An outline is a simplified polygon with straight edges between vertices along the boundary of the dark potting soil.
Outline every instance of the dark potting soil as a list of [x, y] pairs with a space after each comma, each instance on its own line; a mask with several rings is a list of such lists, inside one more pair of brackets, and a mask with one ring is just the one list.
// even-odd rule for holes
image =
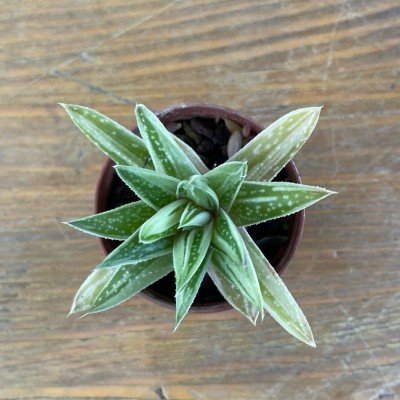
[[[223, 120], [218, 120], [202, 118], [194, 118], [190, 120], [181, 121], [168, 125], [168, 129], [193, 148], [202, 159], [209, 169], [213, 168], [227, 160], [227, 145], [230, 135]], [[256, 225], [247, 228], [248, 232], [269, 261], [274, 266], [284, 250], [284, 246], [288, 239], [291, 217], [284, 217]], [[137, 196], [126, 186], [114, 172], [110, 190], [113, 195], [108, 198], [107, 210], [138, 200]], [[201, 285], [192, 307], [195, 307], [207, 303], [217, 303], [225, 301], [207, 274]], [[171, 303], [175, 303], [174, 297], [175, 293], [175, 279], [172, 272], [149, 287], [148, 292], [155, 292], [165, 300]], [[288, 177], [284, 169], [277, 176], [274, 180], [279, 181], [285, 181]], [[116, 248], [122, 242], [109, 240], [112, 247]], [[252, 138], [248, 137], [243, 139], [243, 145]]]

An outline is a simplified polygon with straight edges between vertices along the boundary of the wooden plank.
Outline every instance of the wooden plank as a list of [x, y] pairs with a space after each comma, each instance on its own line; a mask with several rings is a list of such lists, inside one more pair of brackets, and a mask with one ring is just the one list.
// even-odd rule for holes
[[[31, 2], [2, 2], [1, 8], [0, 189], [0, 398], [112, 398], [193, 400], [216, 399], [395, 399], [400, 396], [399, 291], [400, 112], [398, 81], [400, 70], [399, 4], [397, 0], [367, 1], [211, 1], [67, 1], [60, 4], [46, 0]], [[173, 312], [160, 307], [139, 296], [111, 311], [81, 320], [66, 317], [75, 290], [102, 256], [96, 240], [67, 228], [61, 221], [91, 213], [95, 184], [104, 157], [76, 131], [57, 103], [62, 101], [92, 106], [129, 127], [133, 122], [133, 106], [138, 100], [157, 110], [174, 103], [204, 101], [226, 105], [240, 110], [267, 124], [288, 111], [304, 105], [325, 105], [316, 133], [295, 158], [305, 183], [322, 185], [339, 191], [339, 195], [308, 210], [302, 242], [284, 278], [312, 324], [318, 349], [306, 348], [287, 335], [269, 318], [255, 328], [233, 311], [209, 315], [189, 315], [178, 332], [173, 335]]]

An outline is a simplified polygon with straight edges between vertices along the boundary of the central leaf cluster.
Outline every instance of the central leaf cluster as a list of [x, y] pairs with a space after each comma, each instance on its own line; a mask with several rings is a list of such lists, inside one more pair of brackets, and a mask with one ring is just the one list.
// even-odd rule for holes
[[219, 207], [219, 200], [217, 196], [213, 190], [209, 186], [206, 179], [200, 175], [193, 175], [190, 179], [181, 181], [177, 188], [177, 198], [185, 198], [191, 201], [199, 207], [205, 210], [212, 211], [217, 211]]

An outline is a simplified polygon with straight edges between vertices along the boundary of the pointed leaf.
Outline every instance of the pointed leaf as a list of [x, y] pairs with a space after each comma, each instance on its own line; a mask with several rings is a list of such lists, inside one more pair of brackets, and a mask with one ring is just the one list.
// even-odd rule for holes
[[207, 166], [204, 163], [195, 151], [187, 144], [177, 137], [177, 136], [173, 135], [174, 140], [176, 141], [179, 146], [194, 165], [198, 171], [202, 174], [206, 173], [208, 170]]
[[77, 127], [101, 150], [114, 161], [118, 164], [123, 165], [135, 165], [140, 166], [149, 165], [148, 160], [150, 156], [142, 139], [133, 134], [132, 132], [106, 116], [90, 108], [77, 105], [67, 104], [60, 104], [66, 111]]
[[117, 269], [102, 269], [100, 270], [93, 270], [86, 279], [81, 286], [75, 295], [71, 309], [70, 314], [87, 311], [92, 305], [104, 287], [111, 278], [115, 273]]
[[169, 253], [172, 252], [173, 238], [170, 237], [164, 238], [152, 243], [142, 243], [139, 239], [139, 228], [134, 234], [113, 251], [96, 267], [97, 269], [106, 268], [113, 268], [129, 264], [135, 264], [149, 259], [156, 258]]
[[317, 123], [321, 107], [309, 107], [293, 111], [285, 115], [261, 132], [244, 147], [231, 157], [228, 161], [248, 161], [248, 171], [246, 180], [253, 181], [271, 181], [277, 174], [293, 157], [310, 136]]
[[315, 344], [311, 329], [306, 318], [287, 288], [279, 276], [243, 227], [239, 229], [245, 242], [257, 274], [263, 298], [264, 307], [270, 314], [282, 327], [299, 340], [315, 348]]
[[247, 167], [246, 163], [238, 162], [227, 162], [208, 172], [204, 175], [209, 185], [219, 198], [220, 207], [224, 208], [224, 210], [228, 212], [246, 176], [247, 171]]
[[174, 331], [177, 330], [181, 322], [187, 313], [195, 298], [198, 292], [201, 283], [208, 268], [209, 257], [207, 254], [200, 266], [195, 273], [181, 291], [177, 293], [176, 298], [176, 325]]
[[222, 275], [229, 284], [235, 286], [241, 293], [245, 297], [254, 305], [259, 312], [263, 312], [263, 301], [257, 276], [251, 260], [248, 254], [246, 255], [249, 259], [246, 266], [242, 264], [235, 263], [223, 254], [217, 251], [213, 251], [211, 258], [211, 262], [218, 274]]
[[133, 265], [128, 265], [118, 268], [116, 273], [108, 282], [99, 295], [89, 311], [89, 314], [107, 310], [125, 301], [155, 282], [159, 280], [169, 273], [173, 271], [172, 255], [169, 254], [155, 259], [149, 260]]
[[189, 202], [186, 207], [180, 219], [179, 226], [180, 229], [188, 229], [205, 226], [212, 218], [212, 214], [209, 212], [204, 210], [196, 205], [192, 202]]
[[219, 213], [215, 220], [212, 241], [212, 247], [221, 253], [226, 257], [239, 264], [246, 265], [248, 260], [246, 257], [243, 241], [235, 225], [226, 212], [221, 208]]
[[230, 216], [237, 226], [246, 226], [289, 215], [301, 210], [334, 193], [328, 190], [318, 187], [293, 183], [279, 182], [244, 182], [229, 213]]
[[161, 209], [154, 215], [144, 223], [140, 229], [139, 236], [141, 242], [146, 243], [150, 243], [165, 237], [175, 234], [177, 230], [181, 216], [187, 204], [187, 200], [182, 199], [171, 203]]
[[86, 233], [100, 237], [118, 240], [125, 240], [130, 236], [147, 220], [155, 213], [155, 210], [142, 201], [139, 201], [127, 204], [122, 206], [105, 212], [82, 218], [66, 222], [70, 226]]
[[146, 169], [137, 167], [117, 166], [115, 168], [120, 178], [144, 201], [150, 206], [158, 210], [176, 200], [176, 191], [179, 181], [175, 178]]
[[137, 104], [135, 111], [136, 117], [139, 129], [144, 141], [153, 161], [156, 171], [181, 179], [187, 179], [191, 176], [199, 173], [197, 169], [184, 152], [176, 142], [173, 136], [164, 126], [154, 113], [143, 105]]
[[253, 304], [242, 293], [238, 288], [234, 285], [216, 268], [211, 264], [208, 269], [208, 273], [215, 285], [226, 301], [232, 305], [232, 307], [241, 313], [247, 318], [255, 325], [259, 315], [259, 312]]
[[175, 238], [173, 248], [173, 255], [176, 283], [176, 289], [177, 293], [183, 288], [197, 271], [205, 257], [210, 245], [213, 227], [213, 223], [211, 221], [209, 224], [203, 227], [181, 232]]
[[207, 210], [213, 210], [218, 209], [219, 205], [218, 197], [212, 189], [208, 185], [206, 180], [200, 175], [194, 175], [188, 180], [184, 180], [179, 183], [177, 189], [176, 195], [180, 198], [186, 198], [192, 201], [198, 206]]

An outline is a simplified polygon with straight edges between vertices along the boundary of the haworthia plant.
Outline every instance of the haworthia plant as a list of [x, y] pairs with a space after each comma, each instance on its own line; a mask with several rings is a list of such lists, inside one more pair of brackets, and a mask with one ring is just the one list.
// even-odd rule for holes
[[267, 312], [290, 334], [311, 346], [316, 346], [307, 320], [282, 280], [246, 231], [245, 227], [299, 211], [334, 193], [323, 188], [283, 182], [270, 182], [294, 155], [309, 137], [317, 123], [320, 108], [312, 107], [296, 110], [284, 116], [263, 131], [225, 163], [209, 171], [194, 151], [168, 131], [153, 113], [143, 105], [136, 105], [135, 113], [142, 139], [107, 117], [86, 107], [62, 104], [68, 114], [81, 131], [115, 162], [118, 175], [141, 200], [103, 213], [69, 221], [69, 225], [84, 232], [101, 237], [122, 240], [122, 244], [109, 254], [91, 273], [77, 292], [70, 313], [96, 313], [116, 306], [172, 271], [176, 278], [176, 330], [193, 303], [205, 274], [209, 275], [225, 299], [254, 324]]

